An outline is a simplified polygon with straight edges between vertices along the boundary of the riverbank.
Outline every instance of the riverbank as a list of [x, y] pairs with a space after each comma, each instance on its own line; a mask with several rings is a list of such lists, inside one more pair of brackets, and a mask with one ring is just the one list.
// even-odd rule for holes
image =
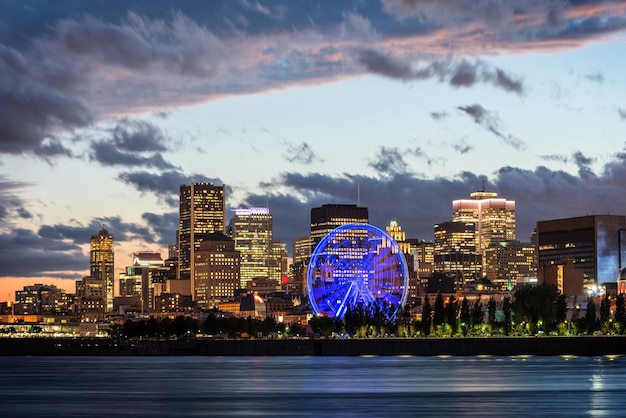
[[296, 339], [274, 340], [241, 339], [223, 340], [203, 339], [181, 340], [132, 340], [93, 338], [12, 338], [0, 339], [0, 355], [11, 356], [169, 356], [184, 355], [215, 356], [291, 356], [295, 355], [318, 356], [401, 355], [432, 356], [442, 355], [461, 356], [491, 355], [498, 356], [536, 355], [541, 356], [567, 355], [586, 356], [611, 355], [626, 355], [626, 336], [583, 336], [579, 337], [502, 337], [480, 338], [420, 338], [404, 339], [400, 338], [378, 339]]

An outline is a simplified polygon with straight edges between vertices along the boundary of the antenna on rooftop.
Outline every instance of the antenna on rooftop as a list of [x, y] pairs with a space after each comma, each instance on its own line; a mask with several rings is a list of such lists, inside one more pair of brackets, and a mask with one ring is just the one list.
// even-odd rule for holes
[[357, 174], [357, 207], [360, 207], [360, 174]]
[[485, 190], [485, 182], [486, 181], [482, 180], [482, 190], [480, 191], [484, 192]]

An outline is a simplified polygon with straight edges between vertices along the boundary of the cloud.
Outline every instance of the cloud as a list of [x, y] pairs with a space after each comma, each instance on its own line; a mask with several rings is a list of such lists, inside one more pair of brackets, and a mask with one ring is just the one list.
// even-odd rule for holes
[[320, 9], [315, 2], [294, 3], [283, 1], [182, 2], [173, 10], [168, 3], [156, 0], [147, 8], [143, 2], [102, 3], [98, 2], [42, 3], [36, 8], [24, 8], [19, 2], [4, 4], [0, 28], [0, 154], [30, 154], [46, 159], [77, 156], [72, 139], [81, 137], [80, 131], [102, 121], [128, 113], [159, 112], [231, 96], [288, 88], [296, 85], [332, 82], [368, 72], [403, 81], [435, 79], [457, 88], [486, 83], [510, 93], [525, 94], [524, 82], [503, 70], [474, 59], [490, 51], [520, 52], [574, 48], [626, 29], [625, 1], [601, 3], [554, 1], [519, 2], [492, 0], [477, 2], [449, 1], [384, 0], [381, 6], [356, 1], [336, 2]]
[[[467, 172], [459, 172], [449, 177], [424, 178], [408, 172], [396, 172], [381, 176], [376, 174], [358, 176], [346, 173], [339, 175], [290, 173], [284, 173], [274, 184], [287, 189], [280, 193], [273, 193], [268, 196], [270, 210], [274, 216], [274, 234], [277, 239], [291, 244], [294, 237], [308, 234], [310, 230], [310, 209], [328, 203], [357, 204], [357, 180], [360, 184], [361, 205], [369, 209], [370, 222], [380, 227], [386, 226], [392, 219], [398, 221], [409, 238], [433, 240], [433, 224], [452, 219], [452, 199], [468, 198], [471, 192], [481, 189], [484, 180], [487, 189], [498, 192], [500, 197], [516, 201], [517, 240], [528, 241], [537, 221], [578, 216], [594, 213], [612, 213], [621, 214], [626, 204], [626, 149], [613, 156], [596, 176], [580, 170], [576, 173], [539, 166], [533, 169], [506, 166], [499, 169], [489, 176], [480, 176]], [[249, 194], [245, 202], [251, 205], [265, 205], [266, 194]], [[584, 166], [594, 160], [575, 152], [574, 157]]]
[[393, 175], [407, 172], [408, 168], [408, 164], [404, 161], [403, 154], [398, 147], [380, 147], [380, 152], [375, 159], [367, 164], [380, 173], [384, 175]]
[[285, 141], [286, 150], [283, 155], [287, 161], [306, 165], [310, 164], [315, 160], [322, 161], [316, 155], [311, 148], [309, 144], [305, 142], [301, 142], [300, 144], [294, 144], [288, 141]]
[[620, 117], [622, 120], [626, 120], [626, 109], [620, 109], [622, 108], [618, 109], [618, 113]]
[[465, 154], [474, 149], [474, 147], [467, 143], [465, 139], [462, 139], [458, 142], [453, 144], [452, 147], [454, 150], [460, 154]]
[[177, 210], [176, 211], [162, 214], [157, 214], [150, 212], [146, 212], [142, 214], [142, 218], [150, 228], [156, 236], [155, 241], [163, 245], [175, 244], [177, 239], [176, 234], [178, 228], [179, 214]]
[[431, 112], [430, 115], [434, 120], [440, 120], [448, 117], [449, 115], [448, 113], [444, 111], [439, 111], [441, 112]]
[[200, 182], [207, 182], [219, 185], [224, 183], [218, 178], [212, 179], [199, 174], [186, 175], [180, 171], [174, 170], [170, 170], [159, 173], [154, 173], [145, 171], [123, 172], [118, 175], [118, 179], [125, 183], [134, 187], [143, 194], [148, 193], [152, 193], [160, 200], [172, 207], [178, 207], [178, 198], [180, 186]]
[[0, 174], [0, 227], [5, 223], [9, 223], [16, 217], [24, 219], [28, 219], [32, 218], [32, 214], [27, 208], [28, 202], [23, 199], [19, 196], [23, 190], [33, 185], [29, 183], [12, 179], [6, 175]]
[[522, 82], [514, 79], [499, 68], [491, 68], [485, 63], [481, 61], [471, 62], [464, 60], [453, 62], [445, 62], [437, 61], [421, 67], [414, 67], [408, 62], [371, 49], [361, 49], [357, 56], [358, 62], [364, 66], [368, 72], [403, 81], [422, 80], [433, 78], [438, 78], [440, 82], [447, 81], [451, 87], [469, 87], [479, 82], [487, 82], [506, 91], [522, 94], [523, 90]]
[[4, 248], [0, 253], [0, 262], [4, 276], [35, 277], [41, 276], [78, 279], [82, 276], [78, 272], [89, 268], [89, 256], [83, 253], [81, 247], [70, 242], [40, 236], [29, 230], [20, 228], [13, 228], [7, 232], [0, 234], [0, 248]]
[[587, 80], [598, 83], [602, 83], [605, 81], [604, 76], [601, 72], [594, 72], [596, 73], [591, 73], [587, 74], [584, 76]]
[[0, 43], [0, 73], [2, 77], [0, 84], [0, 153], [18, 154], [27, 153], [43, 156], [68, 155], [70, 151], [54, 137], [54, 132], [59, 129], [68, 131], [87, 126], [94, 120], [94, 113], [83, 99], [75, 95], [76, 90], [86, 82], [80, 74], [80, 68], [71, 68], [61, 56], [56, 62], [51, 62], [50, 57], [40, 57], [38, 63], [18, 51]]
[[155, 153], [146, 156], [142, 156], [132, 153], [123, 152], [113, 144], [107, 141], [96, 141], [91, 144], [92, 150], [90, 156], [91, 159], [97, 161], [102, 164], [108, 166], [120, 165], [130, 167], [142, 167], [164, 169], [164, 170], [177, 168], [174, 165], [166, 161], [160, 153]]
[[460, 106], [456, 108], [465, 113], [473, 119], [475, 123], [483, 127], [496, 136], [504, 143], [517, 150], [523, 150], [526, 148], [526, 144], [519, 139], [509, 134], [505, 134], [501, 131], [499, 119], [497, 112], [487, 110], [478, 104], [467, 106]]

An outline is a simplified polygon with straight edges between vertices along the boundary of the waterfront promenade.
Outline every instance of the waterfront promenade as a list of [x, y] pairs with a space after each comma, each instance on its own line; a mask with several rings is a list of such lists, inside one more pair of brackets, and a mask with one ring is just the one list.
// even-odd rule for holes
[[0, 339], [0, 355], [93, 356], [103, 355], [110, 356], [162, 356], [185, 355], [218, 356], [282, 356], [297, 355], [320, 356], [399, 355], [434, 356], [442, 355], [461, 356], [471, 356], [482, 355], [505, 356], [533, 355], [542, 356], [566, 355], [585, 356], [612, 355], [626, 355], [626, 336], [595, 336], [555, 337], [543, 336], [539, 337], [442, 338], [385, 338], [363, 339], [229, 339], [222, 340], [210, 339], [168, 340], [144, 339], [140, 340], [96, 338], [8, 338]]

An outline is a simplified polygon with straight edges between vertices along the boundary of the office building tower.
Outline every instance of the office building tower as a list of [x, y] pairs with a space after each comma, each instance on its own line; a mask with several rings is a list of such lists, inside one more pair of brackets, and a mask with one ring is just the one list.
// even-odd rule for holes
[[226, 195], [225, 185], [217, 186], [210, 183], [195, 183], [188, 186], [184, 185], [180, 186], [179, 201], [179, 224], [177, 241], [178, 245], [178, 279], [190, 281], [189, 285], [191, 293], [195, 295], [194, 270], [194, 261], [196, 257], [196, 252], [204, 239], [215, 232], [225, 233], [226, 223], [226, 213], [225, 209]]
[[220, 232], [216, 232], [206, 236], [195, 254], [194, 280], [195, 284], [193, 298], [196, 302], [198, 307], [209, 309], [214, 307], [221, 301], [233, 298], [236, 290], [240, 288], [240, 251], [236, 250], [234, 241]]
[[60, 289], [53, 285], [36, 284], [28, 286], [24, 286], [22, 290], [15, 290], [15, 303], [13, 309], [15, 314], [26, 315], [48, 315], [66, 313], [67, 307], [65, 290]]
[[515, 226], [515, 201], [510, 201], [503, 198], [499, 198], [496, 192], [478, 191], [470, 194], [470, 199], [465, 199], [455, 200], [452, 202], [453, 210], [452, 222], [470, 222], [475, 224], [475, 236], [477, 252], [482, 256], [484, 261], [485, 250], [492, 244], [504, 241], [511, 241], [516, 239]]
[[485, 276], [493, 283], [510, 291], [518, 283], [536, 277], [537, 268], [535, 264], [535, 246], [530, 243], [524, 243], [517, 241], [502, 241], [502, 242], [491, 244], [485, 251]]
[[272, 229], [273, 225], [272, 216], [267, 208], [239, 208], [234, 210], [234, 215], [231, 219], [229, 226], [229, 232], [234, 241], [235, 249], [241, 253], [241, 272], [240, 276], [241, 282], [240, 287], [245, 288], [248, 281], [258, 277], [270, 277], [270, 262], [272, 242]]
[[103, 284], [103, 294], [106, 313], [113, 311], [114, 275], [114, 237], [103, 228], [99, 233], [91, 236], [90, 251], [90, 277], [98, 280], [102, 280]]
[[443, 273], [453, 277], [456, 288], [461, 288], [465, 282], [474, 280], [480, 277], [481, 265], [481, 256], [477, 250], [476, 241], [476, 228], [474, 223], [470, 222], [446, 222], [434, 225], [434, 268], [435, 272]]
[[82, 279], [75, 282], [76, 288], [76, 309], [81, 322], [96, 322], [103, 319], [107, 311], [106, 304], [106, 286], [104, 280], [92, 277], [83, 277]]
[[369, 221], [367, 208], [354, 205], [344, 204], [327, 204], [316, 208], [311, 208], [311, 251], [313, 251], [317, 245], [329, 232], [338, 227], [350, 223], [368, 223]]
[[578, 217], [541, 221], [537, 222], [536, 234], [537, 238], [538, 267], [542, 268], [546, 264], [559, 264], [568, 259], [572, 260], [573, 268], [583, 269], [585, 284], [601, 284], [607, 282], [616, 282], [625, 261], [624, 244], [625, 217], [621, 215], [588, 215]]
[[270, 245], [269, 268], [269, 273], [268, 277], [270, 280], [274, 280], [279, 284], [287, 284], [288, 274], [288, 255], [287, 244], [281, 241], [273, 240]]
[[434, 258], [435, 244], [432, 242], [427, 242], [423, 240], [415, 239], [406, 239], [410, 246], [410, 251], [413, 255], [416, 262], [418, 279], [422, 289], [426, 287], [429, 278], [434, 272]]
[[308, 264], [308, 262], [311, 256], [311, 239], [310, 234], [306, 236], [298, 237], [294, 239], [293, 244], [292, 250], [293, 260], [293, 265], [300, 262], [304, 265]]
[[120, 275], [119, 282], [119, 295], [123, 297], [131, 297], [136, 296], [140, 298], [141, 312], [147, 312], [154, 309], [154, 290], [155, 276], [160, 277], [154, 273], [158, 271], [165, 273], [170, 270], [164, 267], [164, 262], [159, 252], [134, 252], [132, 265], [126, 267], [125, 272]]
[[386, 231], [398, 245], [404, 256], [407, 263], [409, 276], [408, 285], [408, 298], [415, 298], [419, 296], [420, 285], [419, 274], [419, 260], [418, 255], [411, 246], [411, 242], [407, 240], [405, 231], [403, 231], [401, 226], [395, 221], [391, 221], [389, 225], [386, 227]]
[[292, 250], [293, 260], [290, 269], [290, 282], [289, 289], [298, 293], [306, 294], [306, 278], [308, 262], [311, 256], [311, 239], [310, 234], [306, 236], [294, 238]]

